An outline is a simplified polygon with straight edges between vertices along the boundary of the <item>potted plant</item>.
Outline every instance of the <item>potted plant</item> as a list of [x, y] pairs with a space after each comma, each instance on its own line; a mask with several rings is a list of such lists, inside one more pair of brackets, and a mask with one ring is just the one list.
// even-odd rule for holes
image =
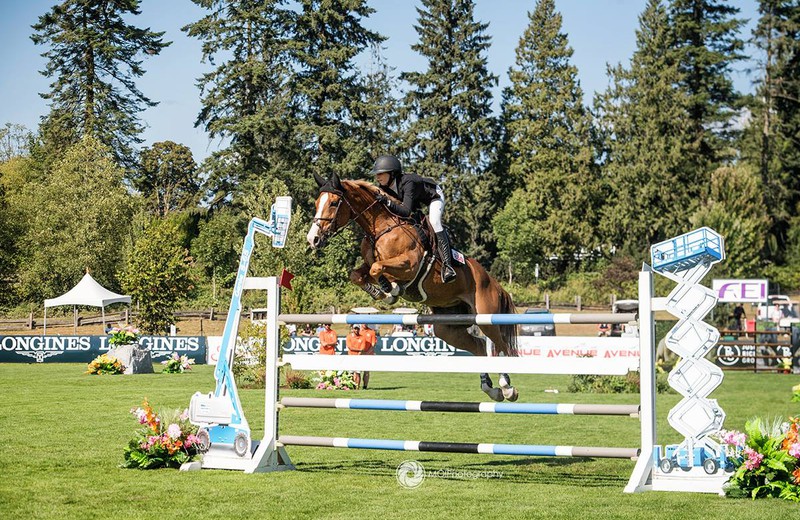
[[779, 371], [787, 374], [791, 373], [792, 365], [792, 360], [791, 356], [786, 358], [779, 359]]
[[138, 343], [139, 335], [139, 330], [136, 328], [129, 325], [113, 327], [109, 330], [109, 336], [108, 343], [113, 347], [118, 347], [123, 345], [136, 344]]

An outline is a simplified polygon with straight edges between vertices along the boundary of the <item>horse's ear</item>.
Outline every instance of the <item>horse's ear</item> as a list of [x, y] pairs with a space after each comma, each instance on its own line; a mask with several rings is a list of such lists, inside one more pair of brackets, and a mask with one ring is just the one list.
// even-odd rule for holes
[[339, 176], [334, 172], [331, 177], [331, 181], [332, 185], [335, 189], [341, 189], [341, 182]]
[[319, 187], [322, 187], [325, 183], [326, 182], [324, 178], [323, 178], [315, 172], [314, 173], [314, 178]]

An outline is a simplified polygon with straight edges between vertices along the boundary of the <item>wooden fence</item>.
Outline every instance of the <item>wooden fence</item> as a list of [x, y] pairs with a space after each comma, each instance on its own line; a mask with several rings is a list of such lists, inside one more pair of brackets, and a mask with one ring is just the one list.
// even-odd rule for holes
[[[544, 301], [522, 302], [515, 303], [519, 307], [528, 307], [541, 308], [549, 310], [558, 309], [574, 309], [578, 311], [589, 310], [607, 310], [612, 307], [617, 298], [613, 294], [608, 305], [583, 305], [581, 296], [576, 296], [573, 302], [560, 302], [551, 300], [550, 295], [546, 293]], [[102, 314], [81, 315], [76, 310], [71, 318], [48, 318], [48, 326], [72, 326], [76, 328], [85, 325], [94, 325], [102, 323]], [[32, 330], [43, 327], [43, 322], [40, 316], [36, 316], [32, 312], [25, 318], [0, 319], [0, 330], [17, 330], [22, 328]], [[221, 311], [214, 308], [200, 310], [181, 310], [174, 313], [176, 320], [191, 319], [223, 320], [227, 319], [227, 310]], [[127, 323], [138, 314], [133, 310], [127, 310], [117, 313], [109, 313], [105, 316], [107, 324]], [[242, 317], [254, 318], [254, 310], [242, 311]]]

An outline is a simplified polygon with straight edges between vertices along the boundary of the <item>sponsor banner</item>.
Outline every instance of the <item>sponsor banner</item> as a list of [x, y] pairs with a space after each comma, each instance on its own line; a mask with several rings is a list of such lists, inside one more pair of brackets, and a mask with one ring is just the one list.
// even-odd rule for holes
[[[456, 349], [438, 338], [429, 336], [379, 336], [377, 340], [375, 351], [376, 355], [442, 356], [467, 355], [471, 354]], [[284, 348], [284, 352], [288, 354], [316, 354], [319, 350], [319, 339], [315, 337], [294, 337]], [[337, 354], [347, 354], [345, 337], [340, 337], [336, 349]]]
[[767, 301], [768, 291], [768, 280], [762, 279], [714, 279], [712, 283], [712, 289], [717, 295], [719, 302], [750, 303], [763, 303]]
[[[615, 359], [632, 369], [638, 368], [639, 348], [639, 339], [635, 337], [612, 338], [606, 337], [544, 337], [520, 336], [516, 339], [520, 357], [532, 357], [544, 359], [573, 359], [581, 357], [593, 357], [604, 360]], [[435, 356], [470, 356], [470, 353], [456, 349], [438, 338], [429, 336], [379, 336], [376, 348], [376, 355]], [[284, 354], [313, 355], [319, 352], [319, 339], [315, 337], [294, 337], [284, 347]], [[207, 337], [207, 364], [216, 364], [221, 344], [221, 336]], [[337, 355], [346, 355], [345, 337], [340, 337], [336, 349]]]
[[[750, 341], [727, 341], [718, 343], [716, 351], [716, 364], [722, 368], [755, 368], [766, 368], [779, 366], [781, 358], [792, 358], [792, 366], [797, 368], [800, 358], [795, 357], [799, 347], [793, 347], [789, 344], [776, 346], [757, 345]], [[780, 358], [759, 358], [755, 356], [779, 356]]]
[[[15, 336], [0, 336], [0, 362], [62, 362], [89, 363], [100, 354], [108, 352], [111, 347], [108, 343], [108, 336]], [[139, 339], [139, 345], [149, 349], [154, 362], [159, 362], [168, 358], [174, 353], [185, 356], [201, 364], [206, 362], [206, 338], [202, 336], [144, 336]]]

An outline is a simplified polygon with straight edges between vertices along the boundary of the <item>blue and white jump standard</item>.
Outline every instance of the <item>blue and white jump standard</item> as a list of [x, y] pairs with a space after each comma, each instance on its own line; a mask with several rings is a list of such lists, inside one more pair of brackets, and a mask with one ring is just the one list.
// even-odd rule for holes
[[[619, 348], [629, 348], [632, 340], [638, 342], [639, 358], [616, 359], [574, 358], [567, 361], [502, 357], [374, 356], [324, 356], [284, 354], [279, 344], [278, 323], [416, 324], [435, 323], [483, 324], [556, 323], [626, 323], [636, 318], [629, 314], [498, 315], [303, 315], [279, 314], [279, 282], [273, 277], [268, 285], [268, 306], [267, 357], [264, 436], [250, 459], [242, 468], [247, 473], [293, 469], [285, 448], [289, 446], [312, 446], [367, 449], [559, 457], [607, 457], [633, 459], [636, 464], [624, 491], [635, 492], [650, 489], [655, 439], [654, 331], [652, 303], [653, 272], [647, 266], [639, 275], [639, 338], [603, 338], [620, 341]], [[516, 414], [581, 415], [613, 415], [639, 417], [640, 435], [636, 447], [605, 447], [549, 446], [521, 444], [465, 443], [280, 435], [278, 429], [278, 413], [294, 407], [306, 407], [360, 410], [425, 411]], [[436, 373], [441, 372], [459, 373], [560, 374], [625, 374], [632, 369], [640, 369], [640, 401], [638, 405], [602, 405], [515, 403], [451, 403], [427, 401], [384, 401], [365, 399], [328, 399], [278, 398], [279, 369], [285, 365], [297, 370], [332, 370]]]

